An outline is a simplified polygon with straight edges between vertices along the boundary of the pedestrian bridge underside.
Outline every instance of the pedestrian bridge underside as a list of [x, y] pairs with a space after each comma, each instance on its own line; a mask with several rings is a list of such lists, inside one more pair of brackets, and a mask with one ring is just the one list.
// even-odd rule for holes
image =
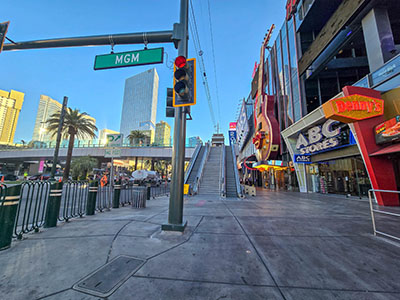
[[[0, 162], [10, 161], [31, 160], [39, 160], [52, 159], [54, 154], [54, 149], [49, 148], [43, 149], [23, 148], [25, 149], [8, 149], [0, 150]], [[172, 147], [121, 147], [121, 156], [117, 159], [127, 159], [133, 157], [139, 157], [152, 158], [167, 159], [172, 157]], [[106, 150], [111, 148], [105, 147], [81, 147], [73, 149], [73, 157], [89, 156], [99, 158], [104, 158]], [[195, 148], [186, 148], [185, 155], [185, 159], [189, 160], [192, 156]], [[67, 155], [67, 148], [61, 148], [59, 152], [59, 158], [64, 159]]]

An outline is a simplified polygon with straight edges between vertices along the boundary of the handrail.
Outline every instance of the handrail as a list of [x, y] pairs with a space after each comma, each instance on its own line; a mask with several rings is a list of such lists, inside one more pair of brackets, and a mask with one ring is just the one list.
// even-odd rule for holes
[[205, 151], [202, 158], [201, 164], [200, 164], [198, 172], [194, 182], [193, 189], [193, 194], [197, 194], [198, 189], [199, 187], [200, 181], [202, 178], [203, 173], [205, 164], [208, 159], [208, 157], [210, 153], [210, 147], [209, 143], [206, 143], [205, 150]]
[[370, 207], [372, 223], [373, 227], [374, 235], [375, 236], [378, 234], [394, 239], [400, 241], [400, 237], [397, 237], [383, 232], [376, 229], [375, 217], [375, 213], [378, 213], [387, 215], [391, 216], [400, 217], [400, 213], [396, 213], [375, 209], [373, 208], [372, 199], [372, 194], [374, 194], [374, 199], [376, 203], [375, 192], [385, 193], [389, 193], [400, 194], [400, 191], [385, 190], [371, 189], [368, 191]]
[[231, 147], [232, 155], [233, 169], [235, 180], [237, 193], [238, 197], [243, 198], [243, 194], [242, 187], [239, 180], [239, 176], [236, 161], [236, 155], [234, 147], [234, 145], [229, 146]]
[[221, 153], [220, 170], [220, 180], [219, 184], [220, 190], [220, 195], [221, 197], [225, 197], [226, 195], [226, 160], [225, 145], [222, 145]]
[[202, 143], [198, 143], [196, 146], [196, 147], [191, 160], [190, 161], [185, 173], [184, 182], [186, 184], [192, 170], [199, 154], [200, 152], [201, 146], [202, 148]]

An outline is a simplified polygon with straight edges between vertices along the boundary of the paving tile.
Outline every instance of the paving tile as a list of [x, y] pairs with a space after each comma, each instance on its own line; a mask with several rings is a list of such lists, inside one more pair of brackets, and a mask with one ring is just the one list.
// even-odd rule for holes
[[174, 300], [185, 300], [189, 299], [193, 300], [216, 299], [228, 299], [237, 300], [248, 299], [255, 300], [262, 299], [279, 300], [283, 299], [280, 294], [277, 288], [271, 287], [258, 287], [242, 285], [235, 285], [197, 282], [183, 281], [175, 281], [158, 279], [131, 277], [128, 281], [123, 284], [114, 294], [109, 297], [110, 300], [131, 299]]
[[225, 283], [271, 285], [275, 284], [252, 247], [246, 236], [238, 235], [194, 234], [189, 241], [171, 250], [148, 261], [136, 274], [142, 276], [162, 278], [194, 280]]
[[205, 216], [195, 232], [200, 233], [204, 232], [205, 233], [228, 234], [245, 234], [241, 228], [235, 218], [230, 216]]
[[389, 244], [385, 244], [378, 240], [371, 237], [302, 237], [250, 236], [256, 246], [279, 286], [316, 288], [323, 289], [339, 289], [373, 291], [384, 291], [400, 292], [400, 284], [398, 278], [400, 278], [400, 248]]
[[400, 294], [394, 293], [385, 293], [367, 292], [359, 291], [361, 292], [347, 291], [334, 291], [306, 289], [301, 289], [297, 288], [295, 289], [285, 288], [281, 288], [282, 292], [287, 300], [344, 300], [352, 300], [356, 299], [369, 300], [396, 300], [400, 299]]

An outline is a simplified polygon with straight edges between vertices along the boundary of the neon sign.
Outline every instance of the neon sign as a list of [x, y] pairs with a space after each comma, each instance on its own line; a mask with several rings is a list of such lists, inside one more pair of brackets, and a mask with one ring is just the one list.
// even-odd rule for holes
[[380, 99], [363, 96], [355, 94], [350, 96], [341, 98], [333, 99], [323, 104], [322, 107], [326, 118], [332, 119], [346, 123], [352, 123], [352, 122], [366, 119], [383, 115], [384, 111], [384, 101]]
[[286, 6], [286, 19], [289, 20], [290, 20], [291, 16], [296, 12], [297, 8], [297, 6], [300, 0], [288, 0]]

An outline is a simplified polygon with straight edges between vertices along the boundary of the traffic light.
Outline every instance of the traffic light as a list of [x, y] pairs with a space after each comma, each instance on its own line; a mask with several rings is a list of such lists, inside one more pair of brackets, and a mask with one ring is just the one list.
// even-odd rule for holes
[[190, 59], [187, 59], [183, 56], [179, 56], [175, 59], [174, 68], [174, 82], [173, 103], [173, 107], [187, 106], [196, 105], [196, 61], [194, 58]]
[[175, 108], [173, 106], [173, 88], [167, 88], [166, 108], [166, 117], [174, 117]]
[[5, 39], [8, 28], [10, 22], [8, 21], [9, 22], [0, 23], [0, 52], [1, 52], [3, 48], [3, 44]]

